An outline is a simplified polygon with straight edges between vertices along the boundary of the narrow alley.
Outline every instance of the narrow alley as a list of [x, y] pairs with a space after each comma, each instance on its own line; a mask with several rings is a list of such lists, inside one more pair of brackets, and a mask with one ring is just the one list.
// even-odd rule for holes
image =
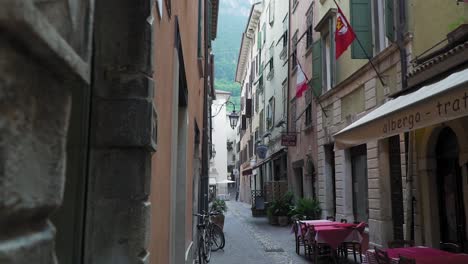
[[279, 263], [292, 263], [296, 264], [309, 263], [302, 252], [301, 256], [295, 253], [295, 245], [294, 236], [291, 232], [291, 226], [283, 227], [269, 225], [266, 217], [252, 217], [251, 212], [251, 206], [245, 203], [233, 201], [227, 201], [228, 210], [226, 216], [224, 230], [226, 242], [224, 250], [220, 250], [212, 253], [211, 264], [237, 264], [241, 263], [246, 264], [254, 263], [256, 264]]

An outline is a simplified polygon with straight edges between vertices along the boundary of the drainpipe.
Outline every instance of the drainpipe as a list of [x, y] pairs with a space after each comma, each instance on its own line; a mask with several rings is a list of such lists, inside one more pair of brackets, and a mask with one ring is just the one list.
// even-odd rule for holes
[[202, 197], [200, 202], [199, 200], [200, 210], [208, 211], [208, 197], [209, 189], [208, 184], [209, 180], [208, 169], [208, 145], [209, 141], [208, 136], [208, 92], [208, 60], [209, 56], [208, 51], [208, 35], [208, 19], [207, 12], [208, 4], [208, 0], [204, 0], [204, 11], [203, 9], [204, 17], [204, 55], [204, 74], [203, 113], [202, 154], [202, 168], [201, 193]]
[[[414, 143], [414, 131], [405, 132], [405, 138], [408, 138], [407, 153], [407, 164], [406, 187], [406, 203], [405, 236], [407, 240], [414, 240], [414, 212], [413, 181]], [[406, 24], [406, 0], [398, 0], [398, 10], [397, 37], [397, 42], [400, 54], [401, 70], [401, 78], [402, 90], [407, 89], [407, 70], [408, 66], [407, 55], [405, 44]]]
[[413, 198], [414, 200], [413, 193], [413, 178], [414, 146], [414, 131], [410, 131], [408, 136], [408, 150], [407, 148], [408, 156], [407, 168], [406, 183], [406, 215], [405, 224], [406, 222], [405, 229], [405, 236], [407, 240], [414, 240], [414, 217]]

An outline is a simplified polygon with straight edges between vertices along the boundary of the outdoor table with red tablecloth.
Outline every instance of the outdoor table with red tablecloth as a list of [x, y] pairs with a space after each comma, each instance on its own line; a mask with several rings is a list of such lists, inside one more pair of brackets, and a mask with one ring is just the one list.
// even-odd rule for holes
[[[318, 243], [322, 243], [327, 244], [334, 249], [338, 248], [343, 242], [361, 242], [363, 238], [359, 231], [355, 229], [356, 225], [355, 224], [351, 224], [336, 222], [325, 220], [310, 220], [306, 221], [300, 221], [308, 226], [313, 226], [315, 231], [315, 239]], [[299, 228], [298, 235], [301, 235], [301, 229]]]
[[[385, 250], [390, 258], [392, 264], [398, 264], [399, 256], [402, 256], [410, 258], [415, 259], [417, 264], [468, 264], [468, 254], [457, 254], [444, 251], [437, 249], [425, 247], [409, 247], [407, 248], [401, 248], [385, 249]], [[368, 250], [366, 254], [367, 264], [378, 264], [376, 259], [374, 250]]]

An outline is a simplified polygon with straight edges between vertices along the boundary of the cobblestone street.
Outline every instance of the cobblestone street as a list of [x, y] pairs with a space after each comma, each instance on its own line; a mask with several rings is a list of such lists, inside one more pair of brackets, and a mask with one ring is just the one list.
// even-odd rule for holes
[[266, 217], [251, 217], [250, 205], [244, 203], [232, 201], [227, 201], [228, 211], [226, 216], [224, 229], [226, 241], [226, 245], [223, 251], [213, 252], [210, 263], [217, 264], [236, 264], [240, 263], [247, 264], [253, 263], [257, 264], [270, 263], [309, 263], [303, 255], [296, 255], [294, 245], [295, 247], [294, 237], [290, 232], [290, 226], [286, 227], [273, 226], [269, 225]]

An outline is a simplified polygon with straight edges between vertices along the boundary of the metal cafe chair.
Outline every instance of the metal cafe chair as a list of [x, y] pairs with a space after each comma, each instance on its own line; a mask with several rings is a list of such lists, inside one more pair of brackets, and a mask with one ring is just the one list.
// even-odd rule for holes
[[380, 250], [376, 247], [374, 247], [375, 251], [375, 257], [377, 261], [378, 264], [390, 264], [390, 259], [386, 251]]
[[445, 243], [441, 242], [440, 245], [440, 249], [446, 251], [453, 253], [461, 253], [461, 246], [457, 244], [453, 243]]
[[400, 255], [399, 258], [399, 260], [398, 264], [416, 264], [416, 260], [411, 258], [405, 257]]
[[414, 247], [415, 243], [413, 240], [393, 240], [388, 242], [388, 247], [391, 248], [399, 248], [410, 247]]

